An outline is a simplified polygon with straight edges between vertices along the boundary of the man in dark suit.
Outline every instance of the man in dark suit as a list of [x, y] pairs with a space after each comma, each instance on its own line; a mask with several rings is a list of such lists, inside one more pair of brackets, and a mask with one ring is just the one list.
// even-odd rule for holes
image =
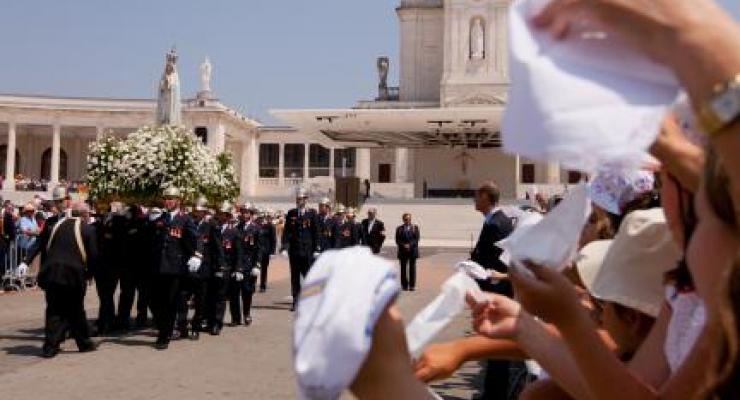
[[260, 212], [260, 215], [257, 222], [260, 226], [260, 232], [259, 241], [261, 252], [260, 269], [259, 288], [260, 292], [265, 292], [267, 288], [268, 270], [271, 258], [276, 252], [277, 241], [276, 228], [273, 221], [272, 211], [265, 210]]
[[319, 253], [329, 250], [335, 247], [335, 243], [336, 239], [335, 235], [336, 227], [335, 219], [333, 214], [330, 200], [325, 197], [319, 203], [317, 225], [318, 225], [319, 245]]
[[64, 217], [56, 222], [44, 244], [45, 256], [38, 275], [39, 286], [45, 291], [46, 305], [45, 337], [42, 353], [43, 357], [50, 358], [56, 356], [60, 350], [60, 345], [65, 339], [67, 332], [70, 332], [81, 352], [95, 351], [96, 346], [90, 339], [89, 329], [84, 308], [84, 299], [90, 272], [94, 268], [98, 256], [95, 229], [86, 222], [90, 211], [84, 203], [79, 203], [74, 206], [73, 218]]
[[356, 222], [355, 216], [355, 212], [353, 208], [348, 208], [337, 228], [335, 247], [337, 249], [342, 249], [355, 246], [362, 243], [362, 230], [361, 225]]
[[154, 222], [156, 231], [153, 246], [153, 251], [157, 266], [154, 279], [152, 298], [155, 321], [158, 332], [155, 348], [159, 350], [167, 349], [171, 340], [179, 302], [181, 280], [193, 266], [200, 267], [202, 255], [196, 253], [197, 243], [197, 229], [191, 217], [180, 210], [181, 195], [177, 188], [169, 188], [164, 191], [164, 203], [166, 210], [160, 218]]
[[[475, 201], [476, 210], [483, 214], [485, 218], [484, 224], [475, 247], [471, 254], [471, 259], [487, 269], [491, 269], [503, 273], [507, 273], [507, 267], [500, 259], [503, 250], [494, 244], [506, 238], [513, 230], [512, 220], [504, 214], [498, 207], [500, 192], [498, 188], [493, 182], [483, 184], [476, 192]], [[484, 384], [483, 399], [506, 399], [509, 391], [509, 381], [510, 361], [488, 360]], [[511, 297], [513, 294], [510, 282], [504, 281], [494, 284], [488, 281], [478, 281], [482, 290], [497, 293]]]
[[401, 272], [401, 285], [404, 290], [414, 291], [416, 284], [416, 261], [419, 257], [419, 251], [418, 247], [420, 238], [420, 231], [417, 225], [412, 224], [412, 217], [410, 213], [406, 213], [402, 215], [403, 224], [397, 227], [395, 238], [398, 249], [398, 258], [400, 262]]
[[[212, 219], [207, 207], [207, 200], [203, 197], [197, 200], [195, 210], [191, 213], [197, 228], [197, 247], [196, 254], [201, 254], [202, 262], [199, 268], [189, 267], [188, 274], [184, 277], [179, 305], [177, 326], [181, 337], [188, 337], [193, 340], [198, 340], [202, 329], [205, 316], [208, 279], [223, 261], [223, 252], [221, 244], [221, 231]], [[191, 298], [194, 306], [194, 313], [188, 330], [188, 302]]]
[[32, 263], [36, 256], [40, 255], [42, 265], [46, 257], [46, 248], [51, 231], [58, 221], [66, 216], [70, 216], [69, 204], [70, 206], [70, 200], [65, 187], [59, 186], [52, 190], [52, 197], [54, 205], [58, 212], [50, 217], [45, 221], [44, 226], [38, 238], [30, 248], [27, 253], [23, 263], [26, 267]]
[[208, 330], [211, 335], [220, 335], [221, 329], [222, 331], [231, 274], [238, 270], [243, 256], [242, 251], [242, 242], [240, 233], [236, 226], [232, 212], [233, 205], [225, 200], [216, 216], [219, 226], [223, 256], [223, 263], [214, 265], [213, 272], [208, 281], [207, 296], [207, 307], [206, 311]]
[[301, 287], [301, 277], [305, 277], [309, 270], [315, 256], [319, 251], [317, 215], [316, 211], [307, 207], [308, 194], [306, 190], [301, 187], [296, 194], [296, 208], [289, 210], [286, 216], [285, 226], [281, 243], [289, 258], [291, 281], [291, 289], [293, 300], [291, 310], [295, 309]]
[[386, 237], [385, 227], [383, 222], [377, 219], [377, 208], [369, 208], [367, 212], [368, 213], [368, 217], [362, 221], [363, 244], [371, 248], [372, 252], [375, 254], [379, 254]]
[[231, 320], [233, 326], [242, 325], [242, 315], [244, 323], [247, 327], [252, 324], [251, 309], [252, 301], [258, 276], [261, 270], [260, 266], [262, 255], [262, 250], [260, 244], [261, 226], [256, 220], [256, 214], [257, 210], [253, 205], [249, 204], [242, 209], [242, 220], [237, 226], [241, 241], [242, 257], [232, 274], [230, 284], [231, 288], [229, 293]]

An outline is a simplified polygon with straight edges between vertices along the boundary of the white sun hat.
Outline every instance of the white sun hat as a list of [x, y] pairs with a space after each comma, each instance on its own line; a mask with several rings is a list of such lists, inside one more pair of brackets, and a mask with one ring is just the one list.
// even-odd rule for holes
[[316, 261], [304, 282], [297, 309], [293, 333], [294, 355], [294, 366], [301, 399], [337, 399], [352, 382], [359, 371], [371, 347], [374, 327], [380, 315], [400, 292], [394, 265], [390, 262], [374, 255], [366, 247], [355, 247], [337, 251], [324, 252]]
[[676, 267], [682, 253], [671, 236], [662, 208], [655, 209], [634, 211], [626, 216], [615, 239], [592, 242], [581, 250], [579, 259], [576, 263], [579, 275], [586, 288], [595, 298], [620, 304], [654, 317], [658, 315], [664, 297], [664, 273]]

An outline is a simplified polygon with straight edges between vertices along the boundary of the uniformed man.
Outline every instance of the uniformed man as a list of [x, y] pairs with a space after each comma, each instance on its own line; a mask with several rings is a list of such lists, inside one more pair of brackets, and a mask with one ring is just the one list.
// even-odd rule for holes
[[[128, 314], [123, 310], [128, 297], [134, 295], [133, 277], [130, 272], [128, 260], [130, 252], [127, 248], [127, 233], [129, 221], [126, 217], [124, 205], [120, 202], [112, 202], [108, 211], [98, 225], [98, 236], [101, 256], [100, 267], [96, 269], [95, 276], [96, 288], [100, 302], [98, 317], [96, 324], [97, 328], [97, 334], [104, 335], [114, 330], [125, 330], [129, 327], [130, 304]], [[115, 294], [120, 282], [120, 288], [118, 306], [118, 316], [116, 315], [115, 302]], [[122, 321], [124, 316], [127, 321]]]
[[[184, 278], [179, 303], [178, 320], [177, 325], [181, 338], [188, 337], [193, 340], [198, 340], [200, 333], [203, 329], [203, 322], [205, 317], [207, 289], [208, 281], [214, 270], [222, 270], [220, 266], [223, 262], [223, 252], [221, 244], [221, 233], [219, 228], [212, 219], [207, 206], [208, 202], [205, 197], [200, 197], [196, 202], [194, 209], [191, 214], [197, 227], [197, 244], [196, 255], [200, 255], [202, 261], [199, 268], [189, 267], [188, 273]], [[188, 329], [188, 300], [193, 301], [194, 314]]]
[[18, 267], [27, 270], [29, 265], [32, 264], [33, 260], [40, 254], [41, 265], [45, 262], [46, 248], [52, 229], [61, 218], [71, 215], [69, 207], [70, 203], [70, 199], [68, 195], [65, 187], [59, 186], [52, 189], [52, 200], [57, 211], [46, 220], [43, 228], [37, 239], [29, 249], [24, 260]]
[[355, 210], [352, 208], [348, 208], [343, 221], [339, 226], [335, 246], [337, 249], [341, 249], [358, 245], [362, 243], [362, 229], [360, 224], [356, 222], [355, 215]]
[[301, 278], [306, 276], [319, 249], [318, 236], [317, 215], [316, 211], [307, 207], [308, 193], [305, 189], [301, 188], [296, 193], [296, 208], [289, 210], [286, 216], [282, 245], [289, 258], [291, 279], [291, 289], [293, 300], [291, 311], [295, 310], [301, 287]]
[[252, 324], [251, 309], [252, 301], [257, 279], [260, 273], [260, 262], [262, 258], [259, 239], [261, 228], [255, 219], [256, 209], [253, 204], [245, 204], [241, 211], [241, 221], [238, 226], [242, 246], [242, 257], [235, 270], [232, 274], [230, 296], [230, 309], [232, 325], [237, 326], [242, 324], [242, 316], [245, 325], [248, 326]]
[[325, 197], [321, 199], [318, 205], [318, 218], [317, 222], [319, 235], [319, 251], [320, 253], [333, 248], [335, 244], [335, 233], [336, 227], [334, 215], [332, 213], [332, 207], [329, 198]]
[[377, 209], [373, 207], [370, 207], [367, 212], [368, 217], [362, 221], [363, 244], [369, 247], [374, 254], [378, 254], [386, 238], [386, 234], [383, 221], [377, 219]]
[[276, 251], [277, 241], [276, 229], [272, 219], [272, 210], [261, 210], [258, 222], [261, 228], [260, 233], [260, 244], [261, 252], [260, 269], [259, 288], [260, 292], [265, 292], [267, 288], [268, 270], [271, 256], [275, 254]]
[[221, 205], [216, 215], [216, 220], [220, 234], [223, 258], [221, 264], [214, 264], [213, 272], [208, 280], [208, 285], [206, 293], [207, 299], [206, 315], [208, 332], [212, 335], [219, 335], [222, 331], [231, 274], [237, 270], [243, 256], [241, 236], [233, 214], [233, 205], [225, 200]]
[[93, 227], [83, 220], [89, 217], [89, 209], [85, 203], [75, 203], [73, 217], [64, 217], [56, 221], [44, 245], [45, 256], [38, 275], [39, 286], [45, 291], [46, 306], [45, 337], [41, 356], [48, 358], [56, 356], [60, 350], [60, 345], [66, 337], [68, 331], [75, 340], [79, 351], [86, 352], [96, 350], [96, 345], [91, 341], [84, 306], [84, 299], [91, 269], [94, 269], [98, 256], [97, 252], [96, 237]]
[[[152, 258], [148, 251], [140, 251], [144, 249], [150, 249], [154, 238], [154, 231], [143, 208], [139, 205], [130, 205], [131, 219], [127, 237], [127, 244], [129, 249], [137, 249], [137, 251], [129, 251], [129, 260], [131, 266], [136, 294], [136, 306], [137, 314], [135, 320], [135, 327], [140, 328], [147, 327], [149, 322], [148, 315], [148, 311], [150, 307], [151, 285], [154, 268], [152, 264]], [[124, 310], [130, 310], [133, 306], [133, 296], [129, 299], [125, 299], [131, 301], [130, 305], [119, 305], [119, 307], [124, 307]]]
[[158, 332], [155, 348], [159, 350], [167, 349], [171, 339], [177, 313], [181, 279], [187, 272], [198, 269], [202, 261], [200, 255], [196, 254], [197, 240], [196, 226], [190, 216], [180, 210], [181, 196], [179, 189], [170, 187], [164, 191], [164, 203], [166, 210], [159, 219], [154, 222], [156, 231], [153, 246], [157, 264], [156, 274], [154, 280], [152, 297], [155, 321]]

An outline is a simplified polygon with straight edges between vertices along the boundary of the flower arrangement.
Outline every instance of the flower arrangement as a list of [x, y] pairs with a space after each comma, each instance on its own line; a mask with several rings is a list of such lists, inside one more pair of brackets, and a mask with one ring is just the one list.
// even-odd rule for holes
[[121, 200], [147, 204], [154, 202], [166, 187], [178, 187], [186, 201], [191, 201], [201, 195], [206, 196], [214, 204], [227, 199], [232, 200], [237, 197], [239, 191], [230, 155], [226, 153], [215, 155], [191, 132], [180, 126], [165, 125], [154, 127], [143, 127], [123, 139], [104, 137], [90, 144], [87, 162], [87, 179], [90, 195], [100, 201]]

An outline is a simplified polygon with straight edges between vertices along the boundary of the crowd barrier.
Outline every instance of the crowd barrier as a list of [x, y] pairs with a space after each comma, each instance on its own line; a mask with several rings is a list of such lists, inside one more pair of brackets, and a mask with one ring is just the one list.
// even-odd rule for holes
[[37, 269], [35, 265], [30, 265], [27, 274], [23, 275], [19, 274], [18, 265], [26, 258], [27, 250], [20, 247], [19, 242], [14, 240], [7, 244], [2, 252], [3, 264], [3, 273], [0, 288], [6, 291], [22, 291], [36, 286], [36, 281]]

